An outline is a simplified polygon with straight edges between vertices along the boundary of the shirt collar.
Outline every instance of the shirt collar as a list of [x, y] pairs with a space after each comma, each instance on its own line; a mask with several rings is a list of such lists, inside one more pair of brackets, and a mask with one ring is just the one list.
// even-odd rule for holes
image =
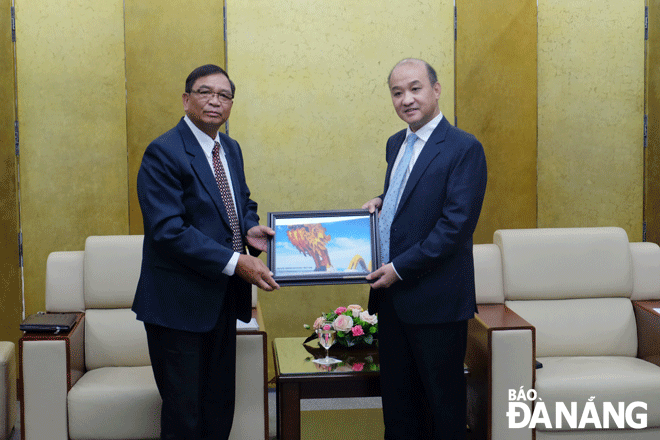
[[211, 157], [216, 140], [222, 146], [219, 140], [219, 135], [216, 133], [215, 139], [213, 139], [201, 130], [191, 121], [187, 115], [185, 115], [184, 120], [187, 124], [191, 130], [193, 134], [202, 148], [207, 157]]
[[[439, 124], [443, 117], [442, 111], [437, 116], [422, 127], [415, 133], [425, 144], [428, 140], [435, 129]], [[413, 133], [408, 126], [405, 139], [408, 139], [408, 136]]]

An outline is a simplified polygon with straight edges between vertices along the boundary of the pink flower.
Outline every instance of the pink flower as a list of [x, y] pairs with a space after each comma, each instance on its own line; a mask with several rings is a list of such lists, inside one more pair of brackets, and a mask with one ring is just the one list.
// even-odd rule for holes
[[356, 326], [352, 328], [352, 335], [355, 337], [359, 336], [364, 335], [364, 332], [361, 325], [356, 325]]
[[326, 324], [323, 326], [323, 330], [328, 331], [326, 330], [331, 330], [332, 326], [330, 324]]
[[335, 310], [335, 314], [340, 315], [346, 311], [347, 311], [347, 308], [345, 307], [339, 307]]
[[356, 363], [352, 365], [352, 370], [354, 371], [358, 371], [358, 372], [363, 370], [365, 364], [363, 363]]
[[345, 315], [340, 315], [334, 320], [333, 325], [336, 331], [347, 332], [351, 330], [353, 326], [353, 320], [351, 316]]
[[315, 330], [319, 330], [321, 328], [324, 321], [324, 317], [320, 317], [316, 319], [313, 325], [313, 329]]

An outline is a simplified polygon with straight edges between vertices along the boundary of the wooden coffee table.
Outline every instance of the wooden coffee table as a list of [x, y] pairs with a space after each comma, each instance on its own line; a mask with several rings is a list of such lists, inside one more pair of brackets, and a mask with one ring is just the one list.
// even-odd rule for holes
[[373, 347], [362, 349], [347, 349], [337, 345], [331, 348], [330, 355], [344, 362], [330, 367], [320, 366], [311, 360], [325, 356], [325, 351], [314, 341], [303, 345], [304, 338], [276, 338], [273, 342], [273, 350], [276, 376], [277, 418], [277, 435], [279, 440], [297, 440], [301, 439], [300, 406], [300, 399], [360, 397], [380, 396], [379, 363], [377, 348]]

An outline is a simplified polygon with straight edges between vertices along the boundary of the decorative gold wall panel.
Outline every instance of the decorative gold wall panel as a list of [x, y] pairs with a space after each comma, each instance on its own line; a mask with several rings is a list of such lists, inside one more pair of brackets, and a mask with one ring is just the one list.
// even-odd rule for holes
[[51, 251], [84, 249], [84, 239], [90, 235], [123, 234], [128, 233], [124, 38], [123, 0], [92, 0], [81, 2], [62, 0], [43, 2], [16, 0], [18, 104], [21, 142], [20, 170], [21, 180], [21, 213], [24, 244], [25, 303], [27, 314], [44, 309], [45, 259]]
[[476, 136], [482, 143], [486, 152], [488, 169], [488, 184], [481, 215], [474, 237], [475, 243], [492, 243], [494, 230], [505, 228], [536, 228], [536, 142], [537, 94], [536, 51], [537, 31], [536, 0], [505, 2], [494, 0], [457, 0], [456, 86], [456, 109], [458, 126]]
[[0, 340], [17, 341], [21, 334], [18, 329], [22, 316], [21, 272], [19, 266], [17, 184], [17, 167], [14, 143], [15, 100], [14, 85], [14, 56], [11, 32], [11, 0], [1, 0], [0, 5], [0, 195], [0, 261]]
[[224, 66], [223, 0], [200, 1], [170, 0], [143, 1], [139, 0], [126, 0], [126, 72], [127, 106], [128, 180], [130, 212], [130, 234], [143, 234], [142, 216], [137, 199], [136, 186], [137, 173], [146, 147], [154, 139], [177, 124], [184, 114], [181, 97], [184, 90], [185, 79], [194, 68], [209, 63]]
[[647, 45], [648, 52], [646, 61], [647, 91], [648, 139], [645, 180], [646, 184], [645, 201], [645, 211], [644, 216], [647, 226], [646, 240], [651, 242], [660, 243], [660, 0], [648, 0], [649, 16], [649, 39]]
[[539, 90], [538, 121], [538, 227], [620, 226], [626, 230], [631, 241], [642, 241], [643, 175], [644, 39], [644, 0], [623, 1], [577, 2], [573, 0], [538, 0], [538, 84]]
[[[229, 123], [229, 134], [242, 144], [248, 181], [264, 223], [268, 211], [318, 210], [356, 208], [382, 192], [385, 172], [385, 143], [388, 137], [406, 126], [394, 113], [387, 85], [387, 75], [396, 62], [407, 57], [423, 57], [436, 68], [443, 90], [439, 106], [450, 121], [454, 120], [454, 79], [453, 0], [404, 2], [381, 0], [366, 2], [330, 2], [322, 0], [299, 2], [264, 0], [227, 0], [228, 41], [227, 54], [229, 72], [237, 86], [236, 97]], [[357, 303], [366, 307], [368, 291], [366, 284], [349, 286], [287, 287], [276, 293], [259, 292], [269, 338], [307, 335], [302, 323], [312, 323], [315, 317], [338, 306]]]

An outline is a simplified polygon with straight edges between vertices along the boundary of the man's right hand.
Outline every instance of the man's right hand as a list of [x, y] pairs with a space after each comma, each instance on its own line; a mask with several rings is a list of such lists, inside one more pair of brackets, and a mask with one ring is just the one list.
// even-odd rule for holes
[[265, 291], [271, 291], [276, 290], [280, 287], [273, 278], [273, 274], [263, 262], [258, 258], [249, 255], [241, 254], [238, 261], [235, 271], [235, 274], [251, 284], [253, 284]]
[[377, 197], [365, 203], [362, 207], [362, 209], [368, 209], [370, 213], [372, 213], [378, 211], [382, 206], [382, 201], [380, 197]]

